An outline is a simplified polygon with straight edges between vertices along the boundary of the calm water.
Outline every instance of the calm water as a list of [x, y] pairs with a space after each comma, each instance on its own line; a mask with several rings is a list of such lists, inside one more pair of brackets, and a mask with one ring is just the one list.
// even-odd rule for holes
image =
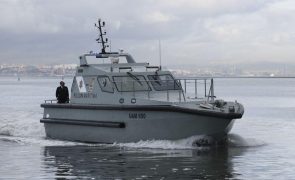
[[[40, 106], [44, 99], [53, 99], [56, 86], [58, 85], [59, 79], [32, 78], [24, 78], [19, 82], [14, 78], [6, 78], [0, 77], [1, 98], [0, 107], [0, 179], [112, 179], [253, 179], [295, 179], [295, 85], [295, 79], [215, 79], [215, 94], [220, 98], [228, 100], [237, 100], [243, 103], [246, 111], [243, 119], [237, 120], [229, 137], [229, 146], [214, 148], [198, 148], [191, 145], [194, 140], [200, 137], [192, 137], [176, 141], [147, 141], [122, 144], [101, 145], [77, 143], [46, 139], [43, 127], [38, 121], [42, 116], [42, 110]], [[67, 85], [71, 85], [71, 79], [65, 79]]]

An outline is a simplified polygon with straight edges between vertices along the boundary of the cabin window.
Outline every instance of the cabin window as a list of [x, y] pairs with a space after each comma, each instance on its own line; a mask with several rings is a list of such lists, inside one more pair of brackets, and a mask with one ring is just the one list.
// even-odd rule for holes
[[159, 91], [170, 90], [180, 90], [182, 89], [180, 83], [176, 80], [170, 75], [159, 75], [155, 74], [157, 75], [148, 75], [148, 78], [155, 90]]
[[141, 91], [150, 91], [151, 89], [146, 81], [145, 77], [141, 75], [134, 75], [130, 73], [129, 74], [128, 76], [114, 76], [113, 79], [115, 84], [118, 91], [123, 92]]
[[102, 91], [107, 92], [113, 93], [114, 91], [112, 84], [108, 76], [98, 76], [98, 79], [97, 77], [99, 85]]

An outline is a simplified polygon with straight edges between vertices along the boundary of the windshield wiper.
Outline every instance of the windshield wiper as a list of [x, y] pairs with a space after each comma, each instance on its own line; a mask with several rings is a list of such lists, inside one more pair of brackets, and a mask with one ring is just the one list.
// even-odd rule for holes
[[142, 86], [143, 86], [143, 85], [139, 78], [138, 78], [130, 72], [127, 72], [128, 75], [135, 80]]

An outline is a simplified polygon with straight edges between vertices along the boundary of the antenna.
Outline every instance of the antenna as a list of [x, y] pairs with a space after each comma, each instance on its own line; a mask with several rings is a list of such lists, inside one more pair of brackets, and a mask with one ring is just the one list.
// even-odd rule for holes
[[159, 38], [159, 61], [160, 65], [159, 68], [161, 71], [162, 67], [161, 63], [162, 64], [161, 60], [162, 61], [161, 55], [162, 57], [161, 48], [161, 41]]
[[108, 42], [108, 38], [104, 38], [105, 34], [106, 36], [106, 31], [102, 31], [104, 30], [101, 28], [105, 27], [105, 22], [103, 21], [101, 21], [100, 17], [98, 20], [98, 24], [95, 23], [95, 27], [98, 29], [99, 33], [99, 37], [96, 39], [97, 43], [102, 44], [101, 54], [106, 54], [106, 50], [105, 52], [106, 47], [110, 47], [109, 46], [105, 44]]

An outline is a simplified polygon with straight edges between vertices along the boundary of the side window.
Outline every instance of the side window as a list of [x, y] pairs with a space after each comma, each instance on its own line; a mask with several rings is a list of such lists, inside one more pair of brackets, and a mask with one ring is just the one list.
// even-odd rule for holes
[[114, 91], [112, 84], [109, 78], [110, 77], [104, 76], [98, 76], [98, 79], [97, 77], [99, 85], [102, 90], [102, 91], [107, 92], [113, 93]]

